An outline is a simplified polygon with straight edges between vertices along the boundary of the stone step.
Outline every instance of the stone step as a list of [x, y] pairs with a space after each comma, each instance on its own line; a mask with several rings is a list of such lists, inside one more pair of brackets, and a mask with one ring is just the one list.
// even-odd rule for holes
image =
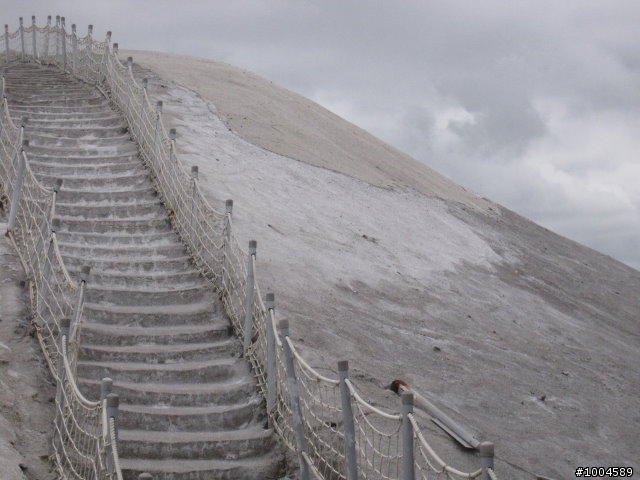
[[133, 202], [140, 198], [149, 198], [149, 196], [153, 196], [157, 197], [157, 193], [152, 182], [151, 181], [135, 186], [123, 187], [119, 189], [103, 190], [97, 189], [89, 191], [85, 190], [73, 189], [63, 183], [62, 188], [57, 197], [57, 201], [68, 202], [83, 202], [94, 203], [107, 201], [110, 202]]
[[70, 146], [66, 148], [62, 147], [42, 146], [39, 145], [27, 146], [26, 151], [29, 158], [33, 155], [43, 157], [43, 156], [64, 157], [76, 157], [95, 158], [130, 155], [137, 155], [137, 149], [134, 143], [129, 142], [111, 146], [93, 146], [87, 143], [83, 148]]
[[265, 420], [261, 404], [263, 400], [257, 396], [246, 399], [241, 403], [232, 405], [194, 406], [139, 405], [121, 402], [118, 419], [118, 428], [128, 430], [196, 432], [209, 431], [224, 431], [240, 429], [251, 424], [259, 424], [264, 425]]
[[128, 129], [127, 125], [121, 122], [116, 122], [112, 125], [95, 125], [94, 121], [89, 125], [85, 123], [72, 126], [67, 123], [59, 125], [51, 123], [38, 122], [38, 126], [34, 126], [33, 122], [29, 122], [26, 130], [27, 136], [34, 135], [49, 137], [84, 140], [85, 141], [100, 138], [122, 137], [123, 135], [128, 134]]
[[128, 256], [124, 258], [102, 257], [79, 255], [78, 256], [69, 254], [69, 250], [65, 248], [64, 259], [65, 265], [70, 272], [77, 272], [85, 265], [89, 265], [92, 271], [97, 271], [105, 273], [119, 273], [123, 275], [138, 275], [145, 272], [165, 271], [182, 272], [193, 270], [193, 265], [191, 259], [188, 255], [182, 255], [171, 258], [163, 257], [154, 259], [152, 256], [148, 255], [137, 257]]
[[97, 203], [64, 202], [56, 202], [56, 218], [96, 220], [107, 219], [159, 218], [166, 218], [167, 213], [164, 207], [157, 198], [152, 197], [149, 199], [142, 199], [137, 202], [127, 202], [109, 203], [105, 202]]
[[[92, 267], [87, 283], [91, 285], [118, 289], [123, 288], [127, 288], [134, 284], [136, 288], [153, 289], [163, 289], [177, 285], [187, 285], [191, 283], [201, 283], [201, 277], [199, 273], [192, 268], [190, 271], [176, 272], [166, 271], [152, 272], [145, 272], [137, 274], [129, 273], [103, 272], [96, 268], [90, 260], [86, 263]], [[79, 270], [68, 268], [70, 273], [79, 273]]]
[[60, 222], [60, 231], [66, 231], [76, 233], [102, 233], [127, 234], [161, 233], [172, 229], [168, 218], [156, 211], [140, 217], [120, 218], [91, 218], [83, 219], [79, 217], [68, 217], [55, 214], [57, 218]]
[[182, 432], [131, 430], [120, 429], [118, 445], [123, 458], [132, 457], [154, 459], [200, 459], [204, 458], [211, 459], [237, 460], [255, 456], [262, 456], [274, 447], [273, 430], [258, 427], [237, 430], [202, 432]]
[[153, 188], [153, 184], [145, 171], [140, 170], [130, 174], [126, 173], [118, 174], [113, 174], [107, 177], [101, 177], [89, 176], [83, 177], [73, 176], [55, 175], [37, 174], [38, 179], [47, 189], [53, 189], [59, 179], [63, 179], [63, 187], [75, 190], [95, 190], [103, 192], [117, 191], [121, 191], [125, 188], [136, 189], [146, 189]]
[[141, 344], [152, 344], [167, 345], [184, 344], [192, 342], [211, 342], [230, 337], [232, 333], [230, 325], [221, 323], [212, 323], [201, 325], [180, 325], [143, 327], [137, 326], [106, 325], [85, 321], [82, 325], [81, 336], [83, 342], [93, 345], [108, 345], [125, 346]]
[[28, 155], [29, 162], [37, 162], [44, 164], [57, 165], [61, 167], [84, 166], [115, 165], [119, 164], [140, 165], [140, 161], [136, 152], [110, 156], [104, 155], [94, 157], [77, 155], [53, 155], [49, 152], [40, 154], [30, 151]]
[[[152, 405], [183, 406], [202, 405], [229, 405], [240, 403], [256, 394], [256, 387], [254, 378], [247, 376], [209, 383], [179, 383], [125, 382], [114, 379], [113, 386], [113, 391], [119, 394], [121, 398], [126, 400], [120, 403]], [[80, 384], [81, 391], [86, 394], [87, 398], [94, 399], [100, 398], [101, 388], [101, 381], [96, 379], [81, 379]]]
[[29, 157], [29, 164], [32, 170], [38, 175], [46, 175], [52, 177], [81, 177], [106, 175], [107, 176], [128, 173], [130, 174], [139, 171], [139, 162], [127, 162], [99, 163], [95, 162], [87, 163], [86, 159], [83, 163], [77, 162], [73, 164], [63, 164], [49, 160], [43, 161], [39, 159]]
[[72, 119], [40, 119], [30, 118], [28, 124], [29, 130], [36, 130], [47, 133], [55, 131], [68, 129], [71, 131], [86, 129], [90, 126], [91, 130], [97, 130], [101, 128], [115, 128], [122, 129], [123, 134], [125, 129], [128, 131], [128, 127], [120, 115], [114, 114], [106, 114], [102, 116], [80, 121]]
[[15, 97], [11, 100], [11, 112], [20, 111], [22, 116], [39, 116], [43, 114], [52, 114], [64, 116], [74, 115], [80, 113], [83, 115], [92, 115], [99, 116], [110, 108], [107, 100], [102, 100], [100, 104], [93, 105], [89, 104], [83, 105], [81, 101], [76, 104], [71, 103], [64, 105], [43, 104], [35, 105], [24, 105], [18, 104]]
[[103, 97], [85, 92], [78, 92], [77, 95], [69, 95], [53, 96], [44, 97], [41, 95], [36, 96], [34, 95], [27, 97], [23, 95], [12, 95], [11, 105], [15, 107], [22, 107], [35, 110], [42, 109], [48, 111], [60, 109], [84, 109], [86, 107], [104, 107], [109, 105], [109, 101]]
[[285, 466], [280, 455], [272, 453], [257, 457], [238, 460], [205, 459], [185, 460], [166, 459], [154, 460], [143, 458], [121, 458], [120, 462], [123, 470], [123, 480], [138, 480], [138, 476], [142, 473], [147, 472], [151, 474], [154, 480], [197, 480], [201, 479], [212, 480], [275, 480], [285, 477]]
[[194, 302], [200, 302], [208, 298], [214, 298], [213, 287], [203, 278], [199, 283], [177, 284], [168, 287], [144, 289], [132, 283], [129, 287], [116, 288], [112, 287], [102, 287], [94, 285], [88, 285], [85, 294], [85, 300], [90, 303], [114, 305], [182, 305]]
[[230, 379], [238, 375], [247, 375], [248, 369], [245, 362], [234, 358], [218, 358], [196, 361], [188, 361], [177, 363], [151, 364], [143, 362], [98, 362], [81, 360], [77, 361], [77, 377], [88, 379], [101, 379], [107, 377], [127, 382], [158, 382], [181, 383], [192, 383], [222, 381]]
[[126, 326], [149, 327], [184, 325], [204, 325], [211, 324], [214, 316], [218, 314], [217, 304], [209, 300], [202, 302], [197, 302], [181, 305], [147, 305], [135, 306], [105, 305], [85, 303], [83, 309], [84, 314], [90, 321], [106, 325], [113, 324]]
[[80, 137], [70, 137], [65, 134], [64, 136], [58, 136], [51, 134], [45, 134], [35, 133], [26, 128], [25, 135], [25, 139], [29, 140], [29, 150], [39, 147], [45, 147], [48, 149], [78, 149], [90, 144], [91, 148], [100, 147], [105, 148], [107, 147], [112, 148], [127, 145], [126, 141], [130, 139], [128, 133], [100, 130], [93, 132], [86, 132], [84, 136]]
[[81, 110], [61, 112], [51, 112], [44, 110], [36, 111], [23, 107], [12, 107], [10, 103], [9, 108], [12, 118], [17, 119], [24, 117], [28, 117], [29, 121], [65, 121], [86, 122], [88, 123], [97, 118], [110, 117], [114, 114], [112, 111], [104, 109]]
[[176, 242], [176, 234], [172, 232], [152, 235], [121, 235], [113, 236], [92, 233], [76, 234], [65, 232], [57, 232], [58, 244], [63, 257], [67, 255], [75, 257], [92, 257], [102, 258], [109, 256], [118, 261], [125, 260], [131, 257], [138, 258], [144, 254], [151, 261], [177, 257], [185, 255], [187, 247]]
[[126, 346], [92, 345], [84, 344], [80, 347], [79, 358], [86, 361], [107, 362], [143, 362], [152, 364], [175, 363], [198, 360], [205, 358], [226, 358], [239, 357], [242, 352], [241, 346], [236, 339], [230, 337], [213, 342], [170, 345], [141, 344]]

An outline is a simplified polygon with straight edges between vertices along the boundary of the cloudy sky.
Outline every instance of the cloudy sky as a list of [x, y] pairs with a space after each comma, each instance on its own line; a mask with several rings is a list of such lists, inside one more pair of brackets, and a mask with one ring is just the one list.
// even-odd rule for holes
[[633, 0], [466, 0], [314, 0], [196, 0], [172, 1], [0, 0], [3, 22], [16, 30], [19, 16], [36, 15], [40, 26], [49, 14], [62, 14], [84, 34], [89, 23], [94, 23], [96, 36], [102, 38], [109, 29], [122, 48], [156, 50], [211, 58], [243, 67], [312, 99], [478, 193], [500, 203], [557, 232], [640, 268], [640, 2]]

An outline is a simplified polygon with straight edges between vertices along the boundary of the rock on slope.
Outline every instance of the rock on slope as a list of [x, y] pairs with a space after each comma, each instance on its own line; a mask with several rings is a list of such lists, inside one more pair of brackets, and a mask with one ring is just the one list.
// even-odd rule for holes
[[[242, 243], [256, 237], [262, 291], [275, 291], [280, 313], [293, 321], [292, 335], [315, 366], [334, 371], [336, 358], [350, 358], [358, 386], [383, 405], [398, 401], [382, 388], [394, 378], [402, 377], [481, 438], [495, 442], [500, 478], [572, 477], [577, 466], [612, 465], [638, 467], [637, 443], [640, 426], [640, 322], [640, 272], [538, 226], [508, 210], [472, 194], [312, 102], [245, 71], [212, 61], [148, 52], [122, 52], [134, 56], [137, 77], [149, 76], [151, 96], [164, 101], [165, 127], [177, 127], [181, 162], [200, 165], [202, 183], [214, 204], [235, 198], [234, 225]], [[435, 428], [431, 437], [442, 455], [464, 469], [478, 461], [462, 454]]]

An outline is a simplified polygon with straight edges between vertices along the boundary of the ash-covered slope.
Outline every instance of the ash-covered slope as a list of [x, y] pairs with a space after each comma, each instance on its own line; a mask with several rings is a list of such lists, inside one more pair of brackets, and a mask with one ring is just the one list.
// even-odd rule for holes
[[[403, 378], [482, 439], [496, 444], [496, 470], [501, 478], [571, 478], [579, 466], [640, 466], [637, 443], [640, 438], [640, 272], [541, 227], [500, 206], [480, 198], [317, 105], [252, 74], [230, 66], [206, 60], [146, 52], [122, 52], [134, 57], [136, 76], [150, 78], [150, 95], [164, 101], [165, 127], [177, 127], [179, 156], [186, 166], [199, 165], [201, 182], [214, 205], [234, 198], [234, 227], [242, 242], [258, 239], [259, 280], [263, 291], [275, 291], [279, 313], [293, 322], [292, 335], [314, 366], [335, 371], [337, 359], [350, 359], [358, 386], [382, 405], [398, 405], [398, 399], [384, 388], [393, 378]], [[475, 467], [478, 460], [457, 450], [446, 436], [433, 426], [432, 438], [443, 457], [462, 469]]]

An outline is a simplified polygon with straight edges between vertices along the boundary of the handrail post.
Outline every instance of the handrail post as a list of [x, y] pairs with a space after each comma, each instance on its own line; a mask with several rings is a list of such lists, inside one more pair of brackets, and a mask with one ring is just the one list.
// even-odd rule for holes
[[479, 480], [490, 480], [488, 469], [494, 469], [494, 444], [490, 442], [483, 442], [478, 445], [479, 454], [481, 461], [482, 475]]
[[19, 28], [21, 44], [21, 52], [22, 56], [21, 58], [24, 62], [25, 58], [25, 47], [24, 32], [23, 17], [19, 17]]
[[112, 49], [113, 53], [116, 57], [118, 56], [119, 44], [120, 43], [116, 42], [112, 44]]
[[245, 308], [244, 331], [243, 346], [245, 354], [251, 343], [253, 324], [254, 296], [255, 290], [255, 280], [253, 264], [257, 254], [257, 241], [252, 239], [249, 243], [249, 252], [247, 266], [247, 277], [245, 301]]
[[33, 45], [32, 45], [34, 61], [38, 59], [37, 50], [37, 35], [36, 18], [34, 14], [32, 17], [32, 39]]
[[402, 396], [402, 424], [401, 428], [402, 444], [402, 449], [403, 453], [402, 460], [402, 480], [415, 480], [414, 461], [414, 434], [412, 425], [408, 415], [413, 413], [413, 394], [409, 393], [404, 393]]
[[[102, 408], [106, 410], [106, 402], [108, 395], [113, 392], [113, 380], [108, 377], [103, 377], [101, 383], [101, 392], [100, 397]], [[105, 445], [110, 444], [110, 434], [108, 422], [107, 421], [107, 425], [103, 425], [102, 436], [103, 444]], [[106, 470], [109, 475], [113, 475], [114, 467], [111, 455], [106, 455]]]
[[196, 243], [195, 242], [195, 237], [194, 233], [196, 224], [197, 208], [197, 193], [198, 171], [198, 166], [191, 166], [191, 172], [190, 176], [191, 180], [191, 208], [190, 231], [190, 236], [192, 236], [192, 242]]
[[66, 372], [62, 355], [63, 349], [66, 344], [68, 338], [70, 325], [70, 319], [65, 317], [61, 319], [60, 323], [57, 364], [56, 367], [57, 375], [55, 403], [56, 407], [54, 441], [58, 441], [61, 447], [63, 443], [63, 431], [65, 402], [64, 389], [64, 383], [66, 379]]
[[55, 232], [59, 225], [59, 220], [55, 219], [52, 223], [51, 228], [51, 233], [49, 238], [46, 256], [44, 260], [44, 265], [42, 269], [42, 275], [39, 295], [36, 299], [36, 311], [38, 316], [42, 316], [43, 313], [46, 307], [46, 302], [50, 292], [50, 281], [54, 251], [54, 241], [53, 243]]
[[[161, 122], [163, 106], [163, 101], [157, 101], [156, 106], [156, 120], [154, 136], [154, 152], [155, 158], [152, 163], [157, 163], [160, 157], [161, 137], [161, 128], [162, 124]], [[131, 62], [128, 62], [129, 66], [129, 71], [132, 76], [132, 57], [128, 57]]]
[[55, 60], [54, 64], [59, 62], [60, 48], [60, 16], [56, 14], [56, 43], [55, 56]]
[[287, 379], [287, 384], [290, 396], [293, 426], [296, 442], [296, 448], [299, 460], [301, 473], [301, 480], [310, 480], [310, 475], [309, 467], [303, 455], [306, 451], [306, 441], [298, 388], [295, 372], [293, 353], [290, 348], [289, 344], [286, 340], [289, 335], [289, 324], [288, 320], [282, 319], [278, 325], [279, 335], [283, 346]]
[[54, 187], [53, 188], [53, 195], [51, 209], [49, 215], [49, 220], [51, 221], [55, 216], [57, 197], [63, 184], [63, 179], [56, 179], [56, 182]]
[[267, 351], [267, 366], [267, 413], [269, 417], [275, 405], [276, 398], [277, 378], [275, 343], [274, 331], [275, 303], [275, 297], [273, 293], [266, 293], [266, 304], [267, 312], [265, 330], [266, 328]]
[[28, 146], [28, 141], [24, 140], [21, 148], [18, 153], [16, 178], [11, 198], [10, 212], [7, 224], [7, 232], [11, 232], [15, 226], [16, 219], [21, 198], [25, 169], [26, 166], [24, 154], [23, 154], [25, 146]]
[[348, 365], [348, 361], [338, 361], [338, 368], [340, 383], [341, 402], [344, 434], [344, 444], [347, 472], [347, 480], [358, 480], [358, 474], [356, 450], [354, 417], [352, 408], [351, 395], [347, 382], [349, 369]]
[[8, 24], [5, 24], [5, 47], [6, 63], [9, 63], [10, 59], [9, 35], [9, 28]]
[[229, 276], [229, 266], [231, 250], [231, 222], [233, 207], [233, 200], [229, 199], [225, 203], [225, 223], [224, 228], [223, 251], [222, 285], [223, 286], [222, 293], [225, 294], [225, 288], [227, 284], [226, 276]]
[[[115, 467], [113, 459], [113, 452], [114, 448], [117, 448], [118, 430], [117, 420], [119, 413], [119, 395], [111, 392], [106, 395], [105, 401], [107, 426], [106, 424], [107, 438], [110, 440], [109, 445], [111, 454], [107, 454], [107, 470], [109, 475], [113, 475], [115, 472]], [[111, 438], [110, 421], [111, 417], [114, 419], [115, 429], [115, 438]]]
[[49, 40], [51, 25], [52, 18], [51, 15], [48, 15], [47, 18], [46, 32], [45, 41], [45, 49], [44, 55], [48, 60], [49, 54]]
[[65, 22], [65, 17], [61, 17], [61, 35], [62, 49], [63, 61], [62, 68], [63, 72], [66, 71], [67, 63], [66, 39]]
[[175, 164], [177, 162], [176, 149], [176, 143], [177, 133], [175, 128], [170, 128], [169, 130], [170, 148], [170, 158], [171, 164]]
[[72, 55], [72, 69], [74, 74], [77, 73], [77, 65], [78, 47], [77, 28], [76, 24], [72, 24], [72, 50], [73, 48]]
[[78, 331], [81, 318], [81, 314], [84, 302], [85, 293], [86, 285], [91, 269], [89, 265], [83, 265], [81, 269], [80, 278], [78, 285], [78, 290], [76, 302], [73, 313], [73, 328], [72, 333], [70, 337], [71, 340], [75, 340]]

